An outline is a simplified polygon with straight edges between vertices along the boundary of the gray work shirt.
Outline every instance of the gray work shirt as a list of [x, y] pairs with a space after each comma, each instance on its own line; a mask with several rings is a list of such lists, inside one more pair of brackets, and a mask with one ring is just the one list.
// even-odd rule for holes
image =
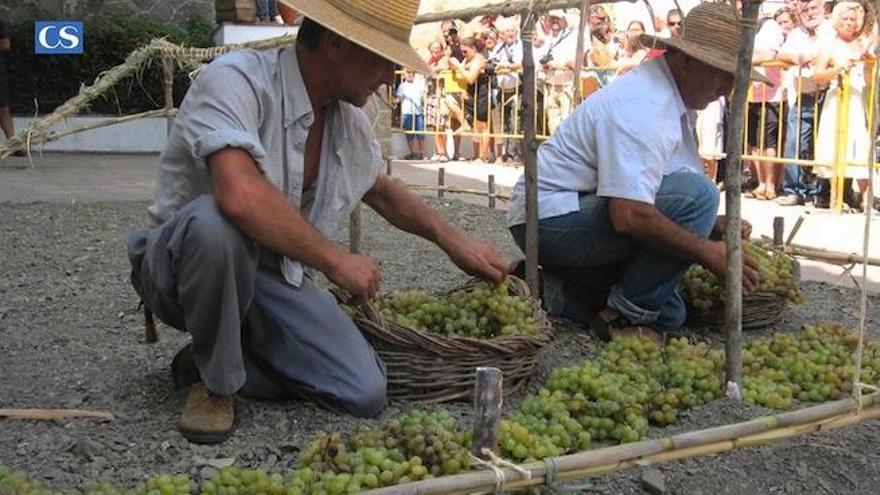
[[[327, 106], [318, 177], [313, 185], [314, 197], [303, 209], [303, 187], [305, 143], [314, 114], [301, 74], [294, 46], [261, 51], [243, 50], [220, 57], [206, 67], [191, 86], [175, 121], [166, 147], [160, 157], [158, 184], [155, 202], [147, 211], [156, 225], [166, 221], [193, 199], [212, 192], [212, 183], [206, 164], [207, 157], [224, 148], [233, 147], [247, 151], [267, 180], [279, 189], [293, 206], [299, 209], [307, 221], [325, 236], [334, 236], [340, 219], [346, 217], [373, 185], [383, 164], [381, 150], [369, 121], [362, 109], [341, 101]], [[291, 285], [300, 286], [304, 267], [295, 260], [282, 258], [281, 271]]]

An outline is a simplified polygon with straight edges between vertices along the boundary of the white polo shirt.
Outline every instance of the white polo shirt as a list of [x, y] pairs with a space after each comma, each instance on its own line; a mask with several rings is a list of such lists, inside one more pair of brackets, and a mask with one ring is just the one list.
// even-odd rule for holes
[[[694, 130], [695, 112], [686, 110], [664, 56], [642, 64], [587, 99], [559, 127], [551, 138], [540, 146], [538, 153], [538, 217], [544, 219], [567, 214], [579, 210], [579, 193], [594, 193], [600, 196], [628, 199], [653, 204], [663, 176], [684, 170], [703, 174], [702, 161], [698, 154]], [[520, 177], [514, 188], [508, 223], [512, 226], [526, 223], [524, 177]]]
[[[263, 174], [316, 229], [329, 238], [335, 234], [339, 221], [348, 215], [374, 183], [383, 165], [381, 150], [371, 126], [363, 110], [347, 103], [337, 102], [327, 106], [318, 177], [310, 190], [303, 192], [305, 142], [314, 119], [314, 113], [302, 77], [293, 44], [280, 48], [261, 51], [243, 50], [220, 57], [206, 67], [191, 86], [182, 104], [159, 162], [158, 186], [155, 201], [148, 211], [154, 223], [162, 223], [195, 198], [212, 192], [212, 182], [205, 160], [212, 154], [227, 147], [238, 148], [248, 152]], [[280, 269], [289, 284], [300, 286], [304, 268], [298, 261], [282, 258]]]

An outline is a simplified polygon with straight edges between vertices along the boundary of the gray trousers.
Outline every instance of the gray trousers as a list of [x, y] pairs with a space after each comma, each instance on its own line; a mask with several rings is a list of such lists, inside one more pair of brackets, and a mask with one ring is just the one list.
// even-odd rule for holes
[[347, 315], [340, 309], [333, 296], [305, 276], [299, 288], [287, 284], [280, 272], [278, 256], [260, 248], [220, 213], [213, 196], [205, 195], [186, 205], [172, 219], [160, 226], [131, 233], [126, 242], [132, 269], [132, 283], [148, 308], [166, 324], [191, 333], [193, 356], [205, 386], [217, 394], [239, 393], [248, 397], [276, 400], [304, 398], [360, 416], [374, 416], [386, 405], [386, 370], [384, 364]]

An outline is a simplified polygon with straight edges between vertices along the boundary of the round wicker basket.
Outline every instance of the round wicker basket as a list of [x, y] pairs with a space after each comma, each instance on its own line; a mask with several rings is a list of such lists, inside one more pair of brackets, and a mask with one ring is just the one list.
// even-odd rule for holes
[[[516, 277], [508, 277], [510, 293], [528, 301], [533, 310], [533, 316], [540, 330], [534, 335], [501, 336], [490, 339], [451, 337], [424, 332], [403, 326], [383, 316], [375, 305], [367, 302], [359, 305], [360, 314], [352, 319], [386, 363], [388, 370], [388, 394], [393, 398], [431, 402], [442, 402], [472, 398], [476, 367], [490, 366], [499, 368], [503, 373], [505, 394], [513, 392], [531, 373], [540, 350], [552, 340], [552, 328], [538, 301], [532, 297], [526, 283]], [[450, 292], [470, 289], [477, 281], [473, 281]]]
[[[746, 330], [763, 328], [772, 325], [780, 319], [789, 301], [787, 291], [779, 290], [762, 290], [743, 295], [742, 308], [742, 328]], [[724, 326], [724, 314], [725, 308], [723, 303], [717, 303], [709, 310], [699, 310], [690, 305], [689, 301], [685, 297], [685, 302], [687, 306], [687, 322], [688, 326], [719, 328]], [[800, 282], [800, 264], [795, 258], [788, 256], [793, 264], [794, 280]]]

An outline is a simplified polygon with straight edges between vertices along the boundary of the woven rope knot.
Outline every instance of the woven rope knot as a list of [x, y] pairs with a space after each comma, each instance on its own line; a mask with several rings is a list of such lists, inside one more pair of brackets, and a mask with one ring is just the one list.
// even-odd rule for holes
[[488, 458], [488, 461], [470, 454], [472, 464], [483, 467], [487, 467], [493, 471], [496, 483], [494, 491], [496, 493], [502, 491], [507, 481], [505, 473], [502, 467], [506, 467], [522, 475], [524, 479], [531, 479], [531, 472], [523, 468], [516, 464], [499, 457], [490, 449], [484, 447], [479, 451], [482, 455]]

